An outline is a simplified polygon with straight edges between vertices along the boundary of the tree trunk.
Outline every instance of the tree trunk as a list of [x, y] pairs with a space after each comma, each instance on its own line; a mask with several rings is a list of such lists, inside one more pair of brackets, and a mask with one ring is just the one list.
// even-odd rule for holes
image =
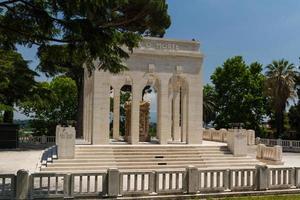
[[4, 123], [13, 123], [13, 119], [14, 115], [13, 111], [14, 103], [12, 103], [13, 101], [11, 100], [9, 100], [4, 103], [12, 109], [4, 111], [3, 120]]
[[3, 117], [3, 122], [6, 123], [13, 123], [13, 111], [9, 110], [11, 111], [5, 111]]
[[283, 115], [283, 110], [282, 112], [278, 112], [275, 114], [276, 118], [276, 125], [277, 137], [281, 137], [283, 134], [283, 128], [284, 124]]

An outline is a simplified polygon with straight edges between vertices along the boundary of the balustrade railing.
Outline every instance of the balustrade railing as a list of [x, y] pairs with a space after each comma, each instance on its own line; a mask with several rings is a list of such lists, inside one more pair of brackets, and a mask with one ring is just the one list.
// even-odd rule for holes
[[19, 137], [19, 145], [51, 145], [55, 144], [55, 136], [48, 136], [42, 135], [44, 136], [23, 136]]
[[229, 170], [199, 170], [199, 185], [198, 183], [199, 191], [202, 192], [211, 192], [224, 191], [228, 189], [229, 187], [229, 180], [228, 178]]
[[[227, 142], [228, 138], [228, 134], [234, 130], [232, 129], [221, 129], [217, 130], [213, 128], [208, 128], [210, 129], [203, 129], [203, 138], [204, 140], [222, 142]], [[239, 131], [246, 132], [247, 134], [247, 145], [254, 145], [255, 143], [255, 134], [254, 130], [239, 129], [241, 130]]]
[[290, 187], [294, 186], [294, 169], [292, 168], [272, 168], [270, 169], [269, 170], [269, 188], [271, 189], [275, 189], [282, 188], [280, 189], [288, 188], [292, 188]]
[[229, 189], [232, 190], [242, 190], [240, 191], [247, 190], [254, 190], [256, 185], [255, 184], [256, 174], [256, 170], [254, 169], [233, 169], [235, 170], [230, 170], [230, 175], [229, 173], [230, 180], [229, 178], [230, 182]]
[[160, 194], [165, 193], [173, 193], [171, 194], [177, 193], [181, 193], [185, 191], [186, 190], [185, 185], [185, 183], [186, 171], [160, 171], [156, 172], [156, 193]]
[[204, 193], [227, 192], [225, 193], [244, 191], [262, 191], [275, 189], [278, 191], [282, 190], [300, 188], [300, 182], [299, 178], [300, 172], [300, 168], [268, 168], [265, 166], [258, 166], [254, 169], [198, 169], [191, 166], [185, 170], [143, 171], [120, 171], [116, 169], [98, 173], [73, 173], [69, 174], [57, 173], [36, 173], [30, 174], [23, 170], [18, 175], [10, 174], [4, 174], [0, 175], [0, 199], [19, 199], [24, 196], [32, 199], [65, 198], [73, 198], [80, 197], [84, 198], [91, 197], [108, 197], [113, 198], [119, 196], [143, 196], [148, 195], [187, 194]]
[[15, 195], [15, 175], [13, 174], [0, 174], [0, 199], [13, 199]]
[[67, 174], [47, 173], [33, 173], [35, 174], [31, 174], [30, 181], [30, 197], [34, 199], [35, 198], [56, 197], [67, 197], [69, 192], [68, 189], [68, 176]]
[[255, 142], [257, 145], [260, 144], [265, 144], [267, 146], [275, 146], [277, 145], [282, 146], [283, 150], [283, 151], [288, 152], [300, 152], [300, 141], [295, 140], [291, 140], [273, 139], [261, 138], [257, 137], [255, 140]]
[[76, 197], [81, 196], [104, 196], [105, 194], [107, 183], [106, 185], [107, 180], [106, 179], [107, 173], [72, 173], [70, 179], [71, 184], [70, 191], [70, 196]]
[[131, 194], [148, 194], [153, 193], [155, 189], [154, 187], [154, 183], [155, 173], [151, 172], [121, 172], [120, 175], [120, 194], [124, 195]]

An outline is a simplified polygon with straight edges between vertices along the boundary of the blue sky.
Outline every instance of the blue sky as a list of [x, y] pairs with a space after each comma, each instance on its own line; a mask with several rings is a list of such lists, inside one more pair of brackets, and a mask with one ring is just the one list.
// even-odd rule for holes
[[[166, 33], [165, 37], [169, 38], [190, 40], [194, 38], [199, 41], [201, 50], [205, 56], [204, 65], [204, 82], [209, 84], [211, 75], [217, 66], [220, 66], [228, 58], [237, 55], [243, 56], [247, 63], [257, 61], [265, 65], [269, 64], [272, 60], [284, 58], [292, 62], [296, 65], [299, 65], [300, 49], [300, 0], [168, 0], [169, 8], [172, 24]], [[28, 49], [21, 47], [19, 49], [25, 59], [30, 60], [33, 69], [39, 63], [35, 56], [36, 48]], [[45, 76], [41, 76], [38, 80], [46, 80]], [[23, 118], [18, 113], [15, 118]]]
[[254, 61], [258, 61], [265, 65], [269, 64], [272, 60], [276, 59], [285, 58], [297, 65], [299, 62], [298, 58], [300, 55], [300, 0], [187, 0], [169, 0], [169, 12], [173, 23], [167, 32], [166, 37], [173, 38], [187, 39], [190, 40], [194, 38], [200, 41], [201, 45], [201, 49], [205, 56], [204, 65], [204, 82], [210, 82], [210, 76], [217, 66], [221, 65], [227, 58], [237, 55], [242, 55], [248, 63]]

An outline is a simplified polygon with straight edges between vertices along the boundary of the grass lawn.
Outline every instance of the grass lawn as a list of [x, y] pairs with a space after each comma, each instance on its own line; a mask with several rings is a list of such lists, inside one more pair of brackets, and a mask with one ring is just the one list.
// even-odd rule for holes
[[275, 196], [271, 195], [269, 196], [256, 196], [240, 197], [230, 197], [222, 198], [222, 200], [232, 200], [230, 199], [237, 200], [300, 200], [300, 195], [277, 195]]

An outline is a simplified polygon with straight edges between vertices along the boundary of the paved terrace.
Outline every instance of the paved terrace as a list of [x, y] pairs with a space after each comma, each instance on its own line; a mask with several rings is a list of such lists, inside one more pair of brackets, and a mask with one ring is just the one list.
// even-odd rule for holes
[[[39, 171], [39, 165], [41, 157], [43, 150], [41, 149], [29, 149], [21, 148], [23, 149], [9, 150], [0, 150], [0, 174], [9, 173], [16, 173], [20, 169], [27, 169], [31, 173]], [[282, 166], [291, 167], [300, 167], [300, 153], [283, 153], [283, 157], [284, 165]], [[203, 144], [199, 146], [222, 146], [227, 145], [224, 143], [208, 141], [203, 141]], [[249, 147], [249, 156], [253, 158], [256, 156], [255, 151], [256, 146], [251, 146], [253, 147]], [[80, 140], [75, 143], [81, 145], [85, 144]], [[280, 167], [277, 165], [268, 165], [271, 167]], [[120, 143], [117, 145], [121, 145], [125, 143]], [[140, 145], [145, 145], [144, 143]], [[152, 143], [148, 145], [153, 145]], [[169, 144], [168, 146], [173, 144]], [[176, 144], [179, 145], [181, 144]]]

